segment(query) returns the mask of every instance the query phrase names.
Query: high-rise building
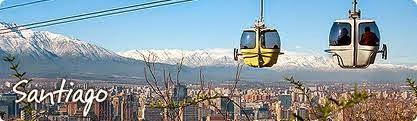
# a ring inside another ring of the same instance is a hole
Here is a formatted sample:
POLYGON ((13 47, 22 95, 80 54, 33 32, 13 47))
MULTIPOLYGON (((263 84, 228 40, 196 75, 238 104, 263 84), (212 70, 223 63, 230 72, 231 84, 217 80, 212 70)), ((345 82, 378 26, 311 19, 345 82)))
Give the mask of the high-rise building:
POLYGON ((267 104, 264 104, 260 105, 260 107, 256 109, 257 114, 256 112, 255 116, 256 114, 256 119, 259 120, 266 120, 270 118, 271 116, 269 109, 269 106, 267 104))
POLYGON ((185 108, 183 112, 183 118, 184 120, 182 121, 197 121, 201 120, 199 118, 199 114, 200 110, 198 109, 200 109, 198 105, 193 105, 185 107, 185 108))
POLYGON ((220 101, 221 109, 222 114, 225 114, 226 115, 228 119, 233 120, 234 120, 235 116, 234 113, 235 115, 235 106, 233 102, 228 99, 224 98, 221 98, 221 103, 220 101))
POLYGON ((292 98, 290 94, 282 94, 279 96, 279 100, 281 103, 281 105, 283 109, 290 109, 290 108, 292 104, 292 98))
POLYGON ((122 102, 123 98, 121 95, 118 95, 114 96, 112 101, 113 109, 113 119, 111 120, 116 121, 121 121, 122 108, 121 104, 122 106, 122 102))
POLYGON ((121 112, 121 117, 123 121, 137 121, 138 119, 138 109, 139 105, 138 100, 135 96, 131 94, 126 94, 128 95, 123 96, 122 108, 120 109, 124 110, 121 112))
POLYGON ((5 117, 5 119, 14 118, 18 117, 19 109, 18 110, 18 105, 15 101, 17 100, 17 94, 13 93, 3 93, 5 94, 0 94, 0 112, 3 112, 5 117))
POLYGON ((279 95, 278 99, 280 103, 281 107, 281 111, 279 112, 281 112, 280 117, 281 115, 281 120, 287 121, 285 120, 290 120, 291 114, 292 114, 290 108, 291 110, 292 102, 292 96, 286 92, 286 93, 279 95))
POLYGON ((94 111, 96 118, 94 119, 101 121, 112 121, 112 116, 113 118, 112 111, 113 113, 112 108, 113 110, 111 102, 108 100, 104 100, 103 102, 99 102, 99 103, 95 101, 94 104, 94 111))

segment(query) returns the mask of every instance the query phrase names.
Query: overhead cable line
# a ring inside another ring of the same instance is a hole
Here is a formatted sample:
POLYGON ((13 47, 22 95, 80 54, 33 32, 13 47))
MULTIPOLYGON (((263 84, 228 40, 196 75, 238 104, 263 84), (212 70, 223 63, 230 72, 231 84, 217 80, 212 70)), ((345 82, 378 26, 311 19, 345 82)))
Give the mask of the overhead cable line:
POLYGON ((10 33, 15 31, 12 30, 18 29, 16 31, 31 29, 36 28, 45 27, 60 24, 68 23, 78 21, 95 18, 113 15, 119 14, 136 11, 153 8, 171 5, 193 1, 195 0, 183 0, 179 1, 169 0, 159 0, 161 1, 157 1, 140 4, 123 7, 106 10, 94 12, 83 14, 71 16, 55 19, 39 22, 32 23, 5 29, 0 29, 0 31, 6 30, 10 31, 0 32, 0 34, 10 33), (169 1, 175 1, 173 2, 167 2, 169 1), (164 3, 162 4, 157 4, 159 3, 164 3), (142 6, 147 6, 145 7, 140 7, 142 6))
POLYGON ((145 3, 139 4, 128 6, 116 8, 112 9, 104 10, 93 12, 87 13, 76 15, 68 16, 60 18, 54 19, 38 22, 31 23, 27 24, 21 25, 11 28, 0 29, 1 31, 4 30, 13 29, 17 28, 30 26, 34 25, 47 23, 69 19, 80 17, 87 16, 91 15, 104 13, 114 11, 126 9, 137 7, 148 5, 155 4, 163 2, 173 1, 171 0, 158 0, 160 1, 156 1, 145 3))
POLYGON ((10 6, 5 7, 1 7, 0 10, 1 11, 14 8, 25 6, 44 2, 53 1, 51 0, 36 0, 38 1, 33 1, 25 3, 18 4, 10 6))

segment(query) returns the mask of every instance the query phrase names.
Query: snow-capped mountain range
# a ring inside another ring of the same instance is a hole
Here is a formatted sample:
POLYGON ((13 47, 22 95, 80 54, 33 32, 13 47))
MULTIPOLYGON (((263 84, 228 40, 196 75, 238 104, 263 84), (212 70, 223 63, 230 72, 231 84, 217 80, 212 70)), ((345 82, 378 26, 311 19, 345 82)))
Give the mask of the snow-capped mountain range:
MULTIPOLYGON (((417 68, 405 65, 387 64, 374 64, 366 69, 341 69, 337 64, 335 59, 327 55, 322 55, 303 53, 297 53, 284 51, 285 54, 280 56, 277 64, 270 68, 263 68, 261 69, 246 67, 243 72, 243 79, 250 80, 258 79, 267 80, 274 80, 282 78, 283 76, 294 75, 299 79, 306 80, 351 80, 349 81, 358 80, 399 80, 416 74, 417 68)), ((215 77, 234 73, 233 71, 238 62, 233 60, 233 49, 209 49, 191 50, 169 49, 150 49, 146 50, 132 50, 124 52, 118 52, 119 55, 138 60, 143 60, 144 55, 146 58, 155 57, 154 61, 159 63, 174 64, 179 63, 183 58, 183 64, 190 67, 199 67, 201 66, 207 69, 210 75, 215 77)), ((225 79, 229 77, 221 77, 225 79)))
MULTIPOLYGON (((4 56, 10 54, 17 56, 24 70, 37 77, 45 77, 49 78, 64 77, 93 79, 118 80, 143 80, 143 73, 144 69, 143 56, 156 56, 155 61, 162 65, 174 68, 176 63, 183 59, 183 64, 186 66, 183 71, 186 79, 193 80, 199 71, 199 67, 204 67, 207 79, 218 80, 227 80, 233 78, 235 68, 238 62, 233 60, 233 49, 212 49, 190 50, 172 49, 150 50, 134 50, 116 53, 102 47, 81 40, 50 32, 38 32, 30 30, 25 30, 13 29, 11 33, 0 34, 0 56, 4 56)), ((271 68, 255 69, 257 68, 245 68, 246 71, 242 74, 242 79, 255 80, 253 79, 268 80, 273 80, 280 79, 285 74, 294 74, 303 79, 328 80, 334 80, 343 77, 348 80, 359 79, 380 79, 392 80, 411 75, 417 75, 417 66, 410 66, 390 64, 375 64, 364 70, 344 70, 339 68, 333 58, 321 55, 305 54, 290 52, 284 52, 286 54, 279 57, 278 63, 271 68)), ((5 31, 4 29, 10 30, 19 25, 0 22, 0 30, 5 31)), ((8 70, 8 64, 0 60, 0 70, 8 70)), ((6 77, 11 72, 0 71, 0 77, 6 77)))
MULTIPOLYGON (((21 31, 17 31, 0 35, 1 40, 0 43, 0 48, 1 50, 11 54, 21 54, 28 55, 32 57, 46 58, 53 59, 59 57, 64 57, 82 59, 90 60, 92 61, 110 59, 116 59, 121 57, 113 52, 92 44, 74 38, 70 38, 62 35, 56 34, 49 32, 34 32, 30 30, 23 30, 21 31)), ((0 23, 0 29, 12 28, 17 26, 16 24, 0 23)))
MULTIPOLYGON (((19 26, 15 24, 4 23, 0 23, 0 32, 11 31, 10 33, 0 34, 0 56, 2 57, 8 54, 16 56, 23 68, 22 69, 29 72, 35 76, 44 77, 51 77, 55 78, 61 76, 68 76, 76 78, 96 78, 107 79, 113 77, 120 77, 121 74, 125 76, 129 75, 133 72, 137 72, 139 73, 143 71, 143 62, 123 57, 111 51, 104 48, 84 41, 49 32, 37 32, 30 30, 20 30, 19 26)), ((0 69, 4 70, 8 70, 8 64, 3 61, 0 61, 0 69)), ((0 76, 8 75, 3 72, 0 72, 0 76)))
MULTIPOLYGON (((150 55, 157 57, 156 62, 170 64, 175 64, 179 62, 183 59, 183 64, 187 66, 193 67, 204 66, 235 66, 238 62, 233 60, 233 49, 222 49, 218 48, 216 49, 210 49, 190 50, 170 49, 166 49, 136 50, 132 50, 124 52, 118 52, 118 54, 125 57, 140 60, 144 60, 143 56, 147 57, 150 55)), ((272 67, 266 69, 277 70, 306 70, 335 71, 339 71, 343 70, 337 64, 336 60, 329 56, 324 55, 304 54, 297 53, 291 52, 283 52, 287 54, 285 54, 280 56, 277 64, 272 67)), ((375 64, 366 69, 361 71, 371 70, 390 69, 413 69, 417 70, 417 66, 411 67, 403 65, 387 64, 375 64)))
POLYGON ((118 54, 124 57, 130 58, 138 60, 144 60, 144 55, 146 59, 148 56, 154 56, 156 62, 161 63, 171 64, 173 65, 179 63, 180 63, 182 59, 183 65, 191 67, 208 66, 232 66, 236 64, 237 64, 237 62, 233 60, 233 50, 223 49, 211 49, 191 50, 169 49, 162 49, 158 50, 154 49, 151 49, 147 50, 132 50, 124 52, 118 52, 118 54))

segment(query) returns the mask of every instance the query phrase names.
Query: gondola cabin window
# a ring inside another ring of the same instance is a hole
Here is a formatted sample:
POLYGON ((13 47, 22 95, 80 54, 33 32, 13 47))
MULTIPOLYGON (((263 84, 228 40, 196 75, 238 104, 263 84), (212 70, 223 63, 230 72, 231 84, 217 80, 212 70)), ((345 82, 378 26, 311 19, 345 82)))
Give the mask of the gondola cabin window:
POLYGON ((350 23, 345 23, 335 22, 332 27, 330 32, 329 41, 329 45, 332 46, 345 46, 350 45, 352 40, 351 37, 352 32, 351 31, 351 27, 350 23))
POLYGON ((240 47, 242 49, 251 49, 255 48, 256 44, 256 35, 255 31, 244 31, 241 37, 240 44, 241 42, 240 47))
POLYGON ((360 39, 359 43, 360 45, 373 46, 379 46, 380 40, 380 35, 379 30, 375 22, 369 22, 365 23, 360 23, 359 26, 360 39))
POLYGON ((280 37, 277 31, 265 31, 263 35, 262 36, 261 40, 261 44, 263 48, 272 49, 276 49, 280 48, 280 37))

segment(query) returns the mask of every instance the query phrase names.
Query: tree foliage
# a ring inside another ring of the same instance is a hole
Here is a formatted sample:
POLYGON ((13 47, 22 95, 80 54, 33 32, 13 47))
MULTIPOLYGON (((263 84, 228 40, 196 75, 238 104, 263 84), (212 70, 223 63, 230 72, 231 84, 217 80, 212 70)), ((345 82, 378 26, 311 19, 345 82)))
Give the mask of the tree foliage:
MULTIPOLYGON (((28 83, 20 85, 16 88, 19 88, 19 90, 26 91, 27 85, 28 84, 34 80, 30 79, 29 79, 25 77, 27 73, 26 72, 22 72, 18 69, 20 69, 20 65, 17 61, 16 57, 12 56, 13 55, 9 55, 5 57, 4 56, 3 61, 4 61, 10 64, 10 65, 9 69, 13 72, 10 76, 19 80, 17 81, 26 80, 28 81, 28 83)), ((33 110, 31 102, 24 101, 20 103, 24 106, 22 109, 25 114, 26 115, 30 116, 32 121, 35 121, 37 116, 41 115, 33 112, 37 112, 33 110)))

